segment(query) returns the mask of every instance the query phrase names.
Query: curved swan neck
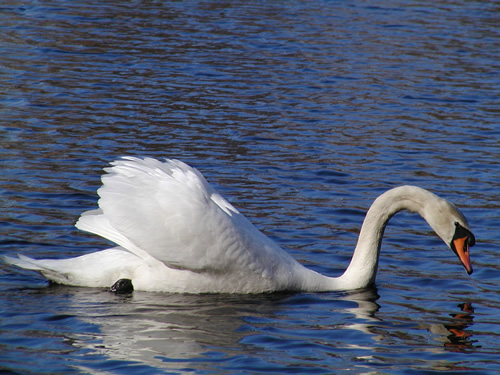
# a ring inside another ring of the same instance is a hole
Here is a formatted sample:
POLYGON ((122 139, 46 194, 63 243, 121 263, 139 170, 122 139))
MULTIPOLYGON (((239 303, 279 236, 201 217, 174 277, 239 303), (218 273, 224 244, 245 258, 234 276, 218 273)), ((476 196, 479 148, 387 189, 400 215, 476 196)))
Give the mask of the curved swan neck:
POLYGON ((402 210, 407 210, 418 213, 427 220, 425 206, 435 200, 437 196, 423 189, 413 186, 402 186, 387 191, 376 199, 366 214, 350 264, 342 276, 337 279, 336 284, 349 286, 349 288, 362 288, 372 284, 375 280, 382 239, 387 223, 393 215, 402 210))

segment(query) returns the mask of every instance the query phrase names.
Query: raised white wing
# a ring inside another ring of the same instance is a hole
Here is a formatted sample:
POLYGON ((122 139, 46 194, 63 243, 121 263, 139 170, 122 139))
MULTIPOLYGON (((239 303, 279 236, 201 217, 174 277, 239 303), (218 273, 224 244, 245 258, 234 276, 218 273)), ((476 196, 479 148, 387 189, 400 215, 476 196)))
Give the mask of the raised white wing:
POLYGON ((133 253, 146 260, 152 257, 173 268, 204 272, 225 273, 240 269, 261 273, 264 277, 278 265, 295 263, 295 260, 259 231, 227 201, 214 190, 197 170, 177 160, 167 160, 163 163, 154 159, 142 159, 127 157, 112 163, 113 167, 104 169, 109 173, 102 177, 103 186, 98 190, 100 209, 84 213, 76 224, 79 229, 97 234, 118 244, 133 253))

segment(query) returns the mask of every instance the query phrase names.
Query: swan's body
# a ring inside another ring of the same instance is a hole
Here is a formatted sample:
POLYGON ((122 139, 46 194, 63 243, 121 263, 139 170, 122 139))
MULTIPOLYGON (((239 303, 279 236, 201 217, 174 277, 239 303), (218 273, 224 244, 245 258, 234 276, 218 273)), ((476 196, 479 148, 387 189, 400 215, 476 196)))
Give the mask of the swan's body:
POLYGON ((117 244, 117 247, 70 259, 56 260, 36 260, 22 256, 18 258, 4 257, 7 262, 38 271, 54 282, 70 285, 94 287, 109 287, 121 279, 130 279, 135 290, 192 293, 257 293, 283 290, 304 291, 323 291, 346 290, 366 287, 375 281, 382 236, 388 220, 397 212, 405 209, 419 213, 458 256, 468 273, 472 272, 469 256, 469 246, 474 245, 474 238, 464 217, 454 205, 421 188, 410 186, 402 186, 388 191, 376 199, 366 215, 350 265, 342 276, 335 278, 324 276, 303 266, 262 233, 210 186, 203 176, 195 169, 177 160, 167 160, 163 163, 156 160, 127 157, 114 162, 102 179, 103 185, 99 190, 99 209, 85 212, 76 223, 77 228, 99 235, 117 244))

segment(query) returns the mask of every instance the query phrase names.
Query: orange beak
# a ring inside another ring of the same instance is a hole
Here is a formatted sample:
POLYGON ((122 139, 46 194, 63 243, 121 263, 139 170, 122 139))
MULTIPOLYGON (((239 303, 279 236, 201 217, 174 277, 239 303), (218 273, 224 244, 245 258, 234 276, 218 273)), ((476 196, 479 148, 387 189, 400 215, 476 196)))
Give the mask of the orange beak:
POLYGON ((463 238, 458 238, 454 240, 453 241, 456 253, 465 269, 469 275, 472 274, 473 270, 470 259, 469 247, 468 242, 468 238, 466 237, 461 237, 463 238))

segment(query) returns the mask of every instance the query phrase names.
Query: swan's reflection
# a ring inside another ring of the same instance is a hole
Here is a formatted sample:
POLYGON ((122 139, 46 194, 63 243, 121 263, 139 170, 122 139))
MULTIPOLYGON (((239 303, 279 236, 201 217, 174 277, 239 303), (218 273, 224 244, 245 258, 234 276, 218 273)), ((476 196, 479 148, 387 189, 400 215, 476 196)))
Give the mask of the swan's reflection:
POLYGON ((444 347, 451 351, 463 352, 464 350, 469 349, 473 346, 474 340, 471 340, 472 333, 466 330, 473 325, 474 314, 474 309, 471 303, 462 303, 457 305, 461 311, 457 313, 449 314, 453 319, 452 321, 447 323, 430 325, 429 331, 438 334, 436 341, 437 340, 442 342, 444 347))
MULTIPOLYGON (((473 325, 473 315, 474 309, 471 303, 466 302, 457 305, 461 312, 448 314, 454 319, 441 323, 415 323, 416 328, 422 330, 422 329, 435 334, 434 340, 442 343, 442 349, 452 351, 461 351, 471 348, 475 341, 471 339, 472 333, 466 330, 473 325)), ((375 287, 374 287, 357 292, 353 292, 341 298, 343 299, 357 302, 357 307, 345 310, 353 314, 355 318, 351 324, 346 324, 345 328, 357 330, 372 335, 373 340, 378 341, 382 341, 386 338, 391 336, 390 322, 384 322, 382 318, 377 313, 381 306, 376 302, 379 296, 375 287)), ((405 321, 404 319, 395 319, 395 323, 405 321)), ((429 351, 438 352, 437 348, 433 348, 429 351)))
POLYGON ((111 359, 119 360, 134 361, 156 367, 180 368, 185 367, 186 361, 206 356, 206 352, 219 351, 226 357, 237 351, 240 340, 252 333, 242 328, 245 324, 244 317, 250 315, 264 319, 277 313, 280 309, 280 302, 289 295, 283 294, 253 295, 190 295, 140 292, 136 291, 129 295, 115 295, 106 291, 97 291, 93 289, 58 286, 50 289, 67 294, 73 304, 71 308, 79 318, 98 327, 99 333, 88 337, 83 336, 74 344, 104 355, 111 359))
MULTIPOLYGON (((74 341, 74 345, 102 354, 111 359, 138 362, 158 368, 167 367, 171 369, 184 368, 187 360, 201 359, 197 366, 202 367, 210 353, 218 352, 223 358, 267 350, 265 341, 257 341, 253 338, 272 334, 260 327, 278 326, 293 336, 296 317, 300 315, 302 324, 298 329, 315 334, 311 327, 321 327, 322 332, 333 329, 340 333, 340 339, 330 346, 352 349, 352 354, 356 359, 371 362, 370 358, 393 339, 400 339, 401 320, 385 321, 381 318, 383 309, 377 302, 379 298, 376 288, 344 293, 303 294, 231 295, 186 295, 140 292, 122 296, 86 288, 57 287, 48 289, 53 293, 58 291, 71 301, 69 309, 86 322, 98 327, 98 333, 82 334, 81 339, 74 341), (356 330, 361 333, 359 341, 342 338, 342 329, 356 330), (311 322, 314 318, 308 311, 321 317, 319 321, 311 322)), ((460 304, 460 311, 452 315, 452 320, 437 324, 412 324, 410 330, 432 332, 442 345, 440 350, 461 350, 471 344, 469 334, 466 330, 473 322, 473 307, 469 304, 460 304)), ((304 343, 318 339, 312 336, 304 339, 304 343)), ((416 344, 408 339, 409 347, 416 344)))

